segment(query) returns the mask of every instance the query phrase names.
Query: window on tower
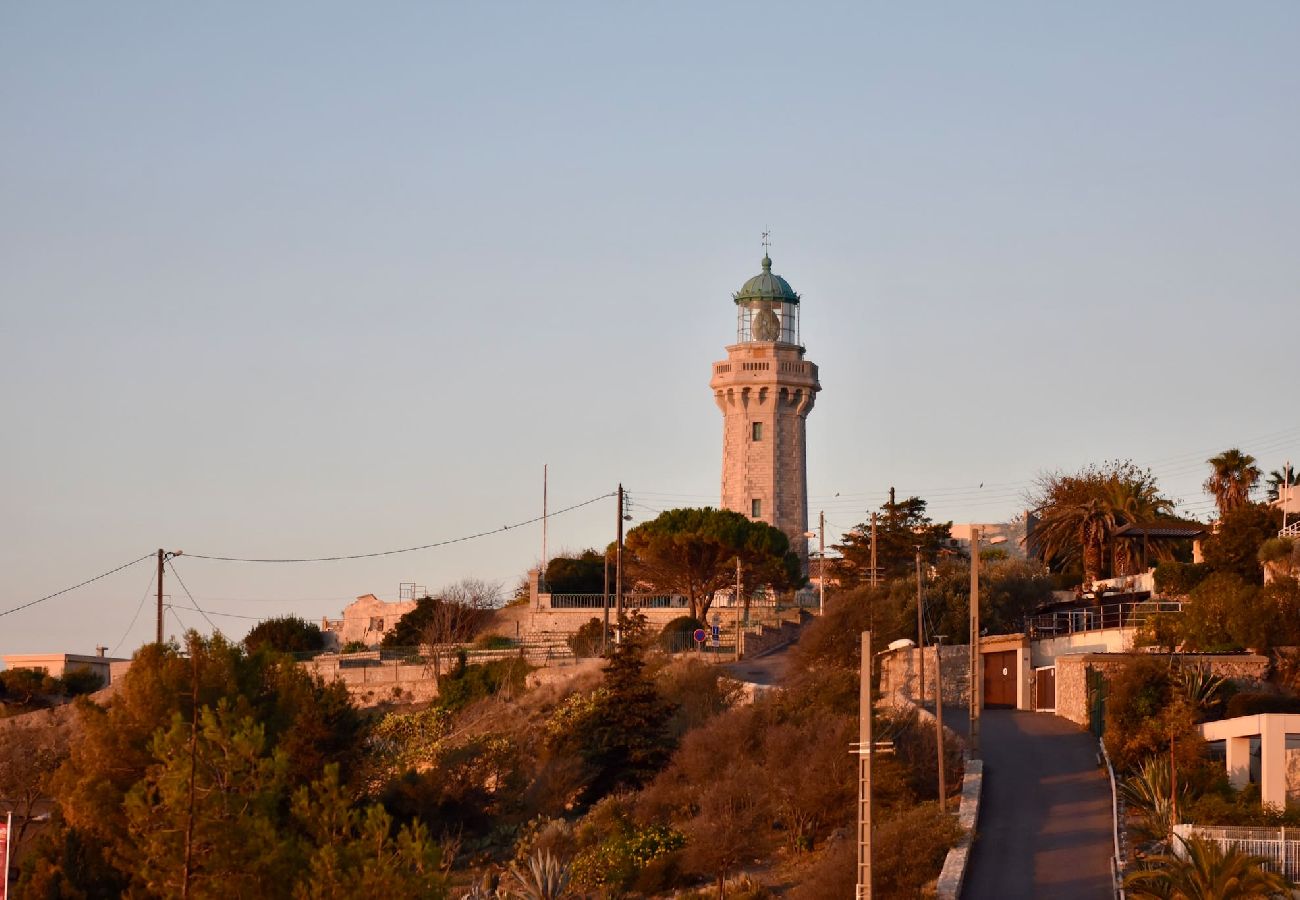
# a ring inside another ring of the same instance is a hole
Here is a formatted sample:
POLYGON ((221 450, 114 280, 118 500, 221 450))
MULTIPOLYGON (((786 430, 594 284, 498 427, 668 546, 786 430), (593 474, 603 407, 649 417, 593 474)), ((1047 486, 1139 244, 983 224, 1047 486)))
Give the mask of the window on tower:
POLYGON ((763 422, 753 422, 751 428, 751 436, 753 441, 761 441, 763 438, 763 422))
POLYGON ((762 517, 762 502, 760 498, 753 498, 751 502, 751 517, 757 519, 762 517))

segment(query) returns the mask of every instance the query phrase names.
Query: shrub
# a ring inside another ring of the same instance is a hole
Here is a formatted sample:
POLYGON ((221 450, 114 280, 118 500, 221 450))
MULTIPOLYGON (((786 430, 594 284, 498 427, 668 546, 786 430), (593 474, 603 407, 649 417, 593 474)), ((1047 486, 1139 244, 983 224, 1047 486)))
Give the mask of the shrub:
POLYGON ((454 710, 462 708, 477 700, 500 694, 512 696, 524 689, 527 674, 533 669, 521 658, 494 660, 489 663, 465 666, 463 653, 452 672, 440 679, 438 705, 445 709, 454 710))
POLYGON ((104 679, 97 673, 89 669, 76 669, 65 673, 60 680, 63 693, 68 696, 75 696, 92 693, 104 687, 104 679))
POLYGON ((297 616, 290 615, 264 620, 253 627, 242 641, 249 654, 264 649, 281 652, 296 653, 316 652, 324 648, 324 637, 320 627, 297 616))
POLYGON ((475 639, 474 644, 476 649, 495 650, 509 649, 516 646, 516 642, 512 639, 506 636, 497 634, 482 634, 475 639))
POLYGON ((1157 593, 1165 595, 1184 596, 1202 582, 1212 571, 1206 563, 1187 563, 1169 560, 1159 562, 1156 567, 1154 576, 1157 593))
POLYGON ((667 652, 679 652, 690 649, 694 646, 693 631, 706 627, 700 621, 690 616, 680 616, 668 622, 661 631, 659 638, 659 645, 667 652))
POLYGON ((359 640, 352 640, 345 643, 339 651, 343 654, 360 653, 369 651, 372 648, 363 641, 359 640))
POLYGON ((605 642, 601 641, 603 635, 608 643, 612 643, 612 633, 606 633, 602 619, 593 616, 588 622, 583 625, 573 634, 567 638, 567 643, 576 657, 581 658, 595 657, 600 655, 605 642))
POLYGON ((663 668, 656 677, 656 684, 662 697, 675 711, 669 725, 669 732, 678 737, 727 709, 739 699, 741 692, 740 683, 726 676, 725 670, 694 658, 676 660, 663 668))

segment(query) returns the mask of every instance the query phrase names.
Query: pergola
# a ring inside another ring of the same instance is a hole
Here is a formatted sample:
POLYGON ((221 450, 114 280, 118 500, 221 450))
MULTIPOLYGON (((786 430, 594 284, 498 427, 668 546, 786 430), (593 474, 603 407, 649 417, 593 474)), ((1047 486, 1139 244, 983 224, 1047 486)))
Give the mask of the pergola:
POLYGON ((1199 523, 1177 521, 1173 522, 1136 523, 1123 526, 1115 531, 1115 538, 1142 541, 1142 565, 1144 570, 1149 567, 1149 543, 1150 539, 1163 540, 1198 540, 1210 533, 1208 527, 1199 523))

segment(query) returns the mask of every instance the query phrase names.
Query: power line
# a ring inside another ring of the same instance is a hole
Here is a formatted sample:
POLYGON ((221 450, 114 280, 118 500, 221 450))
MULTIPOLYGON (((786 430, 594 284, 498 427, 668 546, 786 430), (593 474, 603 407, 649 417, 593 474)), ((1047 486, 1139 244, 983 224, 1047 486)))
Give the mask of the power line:
MULTIPOLYGON (((240 619, 256 621, 262 621, 263 617, 239 614, 227 613, 211 610, 205 611, 197 606, 186 607, 168 603, 167 608, 172 609, 184 609, 198 612, 206 619, 209 614, 214 616, 240 619)), ((219 632, 219 629, 208 619, 209 625, 219 632)))
POLYGON ((108 656, 115 656, 118 650, 125 641, 129 635, 136 622, 145 602, 152 591, 156 574, 152 567, 150 570, 150 580, 133 616, 130 623, 117 643, 110 652, 108 656))
MULTIPOLYGON (((354 560, 381 557, 441 547, 477 539, 542 521, 545 516, 536 516, 529 519, 469 535, 433 543, 406 548, 366 553, 313 558, 246 558, 186 553, 185 557, 218 561, 256 563, 310 563, 354 560)), ((557 516, 614 496, 614 492, 609 492, 548 514, 549 517, 557 516)))
POLYGON ((51 594, 7 610, 0 611, 0 617, 28 608, 57 597, 109 576, 139 563, 154 556, 154 553, 148 553, 143 556, 130 562, 122 564, 113 569, 74 585, 51 594))
POLYGON ((172 560, 168 558, 167 563, 172 572, 190 600, 195 610, 199 612, 212 628, 215 633, 220 634, 220 629, 209 619, 207 615, 199 606, 196 600, 175 568, 172 560))

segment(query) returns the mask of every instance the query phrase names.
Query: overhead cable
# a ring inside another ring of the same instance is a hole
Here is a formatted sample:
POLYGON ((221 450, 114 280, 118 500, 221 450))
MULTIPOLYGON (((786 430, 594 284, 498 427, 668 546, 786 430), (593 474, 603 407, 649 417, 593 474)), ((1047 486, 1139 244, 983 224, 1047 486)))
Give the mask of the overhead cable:
POLYGON ((185 557, 230 562, 261 563, 308 563, 342 561, 382 557, 452 545, 496 534, 542 521, 543 519, 563 514, 614 496, 612 491, 562 509, 550 513, 485 531, 437 542, 405 548, 367 553, 311 558, 248 558, 199 554, 186 552, 185 557))
POLYGON ((150 552, 139 558, 72 586, 21 605, 0 612, 0 617, 28 608, 57 597, 114 574, 155 556, 154 552, 150 552))

